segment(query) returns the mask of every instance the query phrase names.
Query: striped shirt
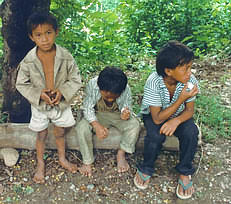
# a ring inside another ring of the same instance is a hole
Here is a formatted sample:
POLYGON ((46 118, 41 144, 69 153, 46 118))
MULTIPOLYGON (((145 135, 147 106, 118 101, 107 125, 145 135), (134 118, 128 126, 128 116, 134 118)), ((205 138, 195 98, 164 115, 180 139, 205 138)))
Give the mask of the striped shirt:
MULTIPOLYGON (((164 82, 163 77, 158 75, 157 72, 153 72, 148 78, 145 85, 144 90, 144 94, 141 107, 141 114, 147 114, 151 113, 149 107, 152 106, 161 107, 163 111, 174 103, 175 103, 184 87, 184 84, 180 82, 177 83, 176 88, 176 89, 172 98, 170 102, 170 94, 164 82)), ((182 103, 178 108, 176 111, 170 118, 173 118, 179 115, 185 108, 185 103, 182 103)), ((199 85, 197 80, 193 74, 192 73, 189 82, 196 84, 199 89, 199 85)), ((195 100, 196 96, 190 98, 185 101, 187 103, 195 100)))
MULTIPOLYGON (((94 77, 96 78, 91 79, 87 85, 86 88, 86 96, 83 102, 83 106, 84 118, 90 123, 94 121, 97 121, 97 118, 95 114, 95 107, 98 101, 100 100, 101 96, 100 90, 97 84, 98 77, 94 77)), ((128 84, 127 86, 120 96, 116 99, 116 102, 120 111, 124 108, 128 107, 128 108, 132 113, 132 98, 130 88, 128 84)))

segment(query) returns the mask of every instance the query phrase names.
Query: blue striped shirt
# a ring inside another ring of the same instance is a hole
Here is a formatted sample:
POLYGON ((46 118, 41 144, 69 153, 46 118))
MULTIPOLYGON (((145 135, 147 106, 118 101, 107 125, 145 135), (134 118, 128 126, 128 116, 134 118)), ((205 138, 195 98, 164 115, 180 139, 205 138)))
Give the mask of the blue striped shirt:
MULTIPOLYGON (((158 75, 157 72, 153 72, 148 78, 145 85, 144 90, 144 94, 141 107, 141 114, 147 114, 151 113, 149 107, 152 106, 161 107, 163 111, 174 103, 175 103, 184 87, 184 84, 180 82, 177 83, 176 88, 176 89, 172 98, 170 102, 170 94, 164 82, 163 77, 158 75)), ((182 103, 178 108, 176 112, 169 118, 172 118, 178 116, 185 108, 185 103, 182 103)), ((199 85, 197 80, 193 74, 192 73, 189 82, 196 84, 199 89, 199 85)), ((195 97, 190 98, 185 101, 187 103, 195 100, 197 96, 193 96, 195 97)))

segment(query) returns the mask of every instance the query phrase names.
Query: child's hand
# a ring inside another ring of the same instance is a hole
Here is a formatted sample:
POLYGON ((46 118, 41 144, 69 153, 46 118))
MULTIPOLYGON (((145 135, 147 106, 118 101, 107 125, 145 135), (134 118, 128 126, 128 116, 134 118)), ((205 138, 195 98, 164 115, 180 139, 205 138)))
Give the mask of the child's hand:
POLYGON ((46 104, 53 106, 50 96, 51 90, 49 89, 43 89, 41 92, 40 98, 44 101, 45 101, 46 104))
POLYGON ((197 86, 195 84, 194 87, 189 91, 187 91, 188 85, 186 84, 182 90, 182 91, 179 97, 182 101, 186 101, 187 99, 192 97, 196 95, 196 93, 197 95, 199 91, 197 86))
POLYGON ((130 117, 130 109, 129 111, 128 107, 124 108, 123 108, 121 112, 121 116, 120 116, 122 120, 128 120, 130 117))
POLYGON ((164 123, 160 129, 160 134, 165 134, 167 136, 172 136, 176 129, 180 123, 179 122, 176 118, 172 118, 174 119, 171 119, 164 123))
POLYGON ((51 100, 52 104, 57 105, 59 104, 62 97, 62 96, 61 92, 57 89, 53 91, 51 91, 51 95, 50 93, 51 97, 51 100))
POLYGON ((100 139, 104 139, 108 137, 108 133, 109 133, 108 129, 102 125, 98 122, 96 122, 93 127, 94 127, 96 134, 96 136, 100 139))

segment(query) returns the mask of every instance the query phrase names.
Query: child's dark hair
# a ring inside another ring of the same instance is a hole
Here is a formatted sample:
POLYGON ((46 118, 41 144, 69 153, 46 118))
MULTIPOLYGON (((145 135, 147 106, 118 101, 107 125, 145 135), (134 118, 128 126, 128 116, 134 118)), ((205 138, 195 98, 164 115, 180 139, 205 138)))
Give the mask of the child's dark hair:
POLYGON ((171 69, 175 69, 178 65, 179 66, 187 64, 193 60, 194 56, 192 50, 183 44, 177 41, 169 41, 168 43, 161 48, 157 56, 156 63, 156 69, 158 74, 164 77, 165 75, 166 77, 165 68, 171 69))
POLYGON ((52 14, 48 13, 40 12, 42 13, 34 13, 30 16, 29 17, 27 21, 27 29, 29 34, 32 35, 33 28, 34 30, 38 25, 43 24, 48 24, 52 25, 55 31, 57 31, 58 27, 58 24, 56 19, 52 14))
POLYGON ((121 94, 125 89, 127 85, 127 77, 124 73, 123 71, 118 68, 111 66, 113 67, 106 67, 100 72, 97 83, 99 87, 100 90, 108 91, 115 94, 121 95, 121 94))

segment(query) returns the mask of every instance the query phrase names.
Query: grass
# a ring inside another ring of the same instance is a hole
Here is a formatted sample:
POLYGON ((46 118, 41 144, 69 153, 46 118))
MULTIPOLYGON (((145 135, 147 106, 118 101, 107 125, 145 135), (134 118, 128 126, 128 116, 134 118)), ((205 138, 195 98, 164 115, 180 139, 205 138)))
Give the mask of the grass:
POLYGON ((206 93, 206 89, 202 87, 201 91, 201 95, 197 98, 196 103, 195 113, 195 117, 198 123, 201 125, 202 129, 202 134, 203 136, 206 141, 211 141, 216 139, 217 138, 222 137, 224 138, 231 139, 230 133, 231 115, 231 109, 228 108, 221 104, 221 101, 219 95, 209 95, 206 93))

